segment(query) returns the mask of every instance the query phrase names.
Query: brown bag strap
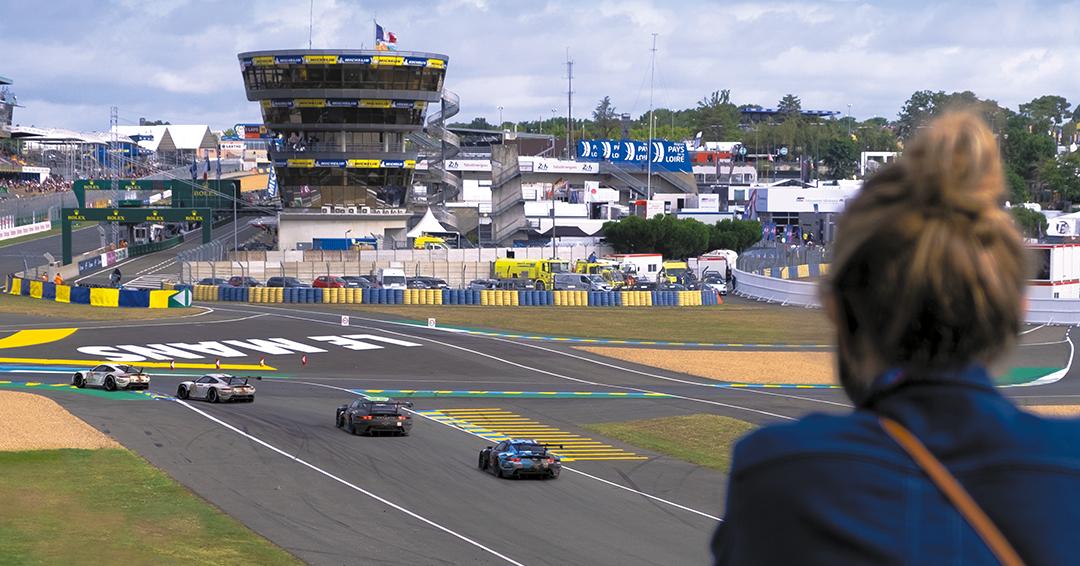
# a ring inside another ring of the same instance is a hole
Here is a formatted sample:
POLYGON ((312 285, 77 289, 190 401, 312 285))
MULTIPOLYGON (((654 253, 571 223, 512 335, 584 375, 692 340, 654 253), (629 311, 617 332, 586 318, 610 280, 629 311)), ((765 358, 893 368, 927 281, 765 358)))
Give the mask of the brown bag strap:
POLYGON ((945 467, 910 431, 896 421, 879 415, 879 422, 888 435, 902 447, 945 495, 987 545, 1000 563, 1005 566, 1023 566, 1024 563, 1016 551, 997 527, 959 482, 945 467))

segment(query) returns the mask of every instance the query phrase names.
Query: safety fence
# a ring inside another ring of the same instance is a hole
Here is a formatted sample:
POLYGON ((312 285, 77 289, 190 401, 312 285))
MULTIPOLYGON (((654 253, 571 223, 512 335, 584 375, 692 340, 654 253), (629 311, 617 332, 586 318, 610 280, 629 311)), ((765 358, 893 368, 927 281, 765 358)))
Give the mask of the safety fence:
MULTIPOLYGON (((703 306, 721 305, 723 301, 717 292, 711 290, 691 291, 560 291, 516 290, 428 289, 297 288, 240 287, 196 285, 191 287, 194 300, 259 303, 309 303, 403 305, 471 305, 494 306, 586 306, 590 307, 703 306)), ((189 286, 175 286, 180 290, 189 286)))
POLYGON ((749 273, 780 279, 786 279, 790 280, 818 278, 828 273, 829 264, 816 264, 804 264, 789 266, 767 268, 750 271, 749 273))
POLYGON ((191 306, 191 293, 188 289, 154 290, 111 288, 96 288, 58 284, 51 282, 27 279, 9 276, 7 284, 8 293, 61 303, 80 304, 103 307, 156 308, 178 308, 191 306))

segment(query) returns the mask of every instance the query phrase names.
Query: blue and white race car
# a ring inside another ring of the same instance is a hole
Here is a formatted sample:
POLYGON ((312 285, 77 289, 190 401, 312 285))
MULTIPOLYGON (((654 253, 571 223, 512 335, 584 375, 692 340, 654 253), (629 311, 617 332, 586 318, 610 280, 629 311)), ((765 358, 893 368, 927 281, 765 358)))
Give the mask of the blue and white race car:
POLYGON ((553 479, 559 476, 561 469, 561 460, 557 455, 548 451, 549 448, 562 448, 562 445, 549 445, 526 439, 508 439, 500 442, 494 446, 485 447, 480 451, 478 465, 481 470, 488 471, 500 478, 508 477, 517 478, 528 475, 534 475, 553 479))

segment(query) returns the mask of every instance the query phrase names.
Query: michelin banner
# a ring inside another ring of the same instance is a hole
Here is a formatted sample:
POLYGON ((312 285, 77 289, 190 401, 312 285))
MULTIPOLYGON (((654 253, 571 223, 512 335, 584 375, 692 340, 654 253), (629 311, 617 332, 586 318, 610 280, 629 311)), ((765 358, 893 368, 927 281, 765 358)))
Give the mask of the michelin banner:
POLYGON ((577 145, 577 156, 579 160, 598 161, 605 161, 618 164, 636 165, 644 169, 648 167, 647 160, 651 160, 653 169, 667 171, 688 172, 692 171, 686 144, 682 142, 673 142, 665 140, 653 140, 650 147, 649 142, 634 140, 580 140, 577 145))

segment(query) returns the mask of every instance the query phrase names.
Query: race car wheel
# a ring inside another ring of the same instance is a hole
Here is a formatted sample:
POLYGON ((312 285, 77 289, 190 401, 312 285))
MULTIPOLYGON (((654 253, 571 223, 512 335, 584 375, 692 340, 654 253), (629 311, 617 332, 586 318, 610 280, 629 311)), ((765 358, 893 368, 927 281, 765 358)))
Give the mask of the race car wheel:
POLYGON ((501 467, 497 461, 494 465, 494 470, 496 477, 500 478, 501 479, 506 477, 501 467))
POLYGON ((481 453, 478 460, 478 465, 479 469, 483 471, 487 469, 487 459, 483 453, 481 453))
POLYGON ((207 401, 211 403, 216 403, 220 400, 216 389, 211 388, 207 395, 207 401))
POLYGON ((85 380, 81 374, 75 374, 73 380, 73 385, 79 388, 85 388, 86 385, 85 380))
POLYGON ((115 391, 117 388, 114 377, 112 376, 107 376, 104 381, 103 387, 107 391, 115 391))
POLYGON ((344 423, 341 415, 337 415, 335 421, 336 427, 338 428, 342 428, 344 427, 344 423))
POLYGON ((549 473, 549 478, 551 479, 555 479, 559 478, 560 470, 556 469, 555 470, 551 470, 549 473))
POLYGON ((182 385, 177 388, 177 395, 176 395, 179 399, 184 400, 188 399, 189 395, 187 388, 182 385))

